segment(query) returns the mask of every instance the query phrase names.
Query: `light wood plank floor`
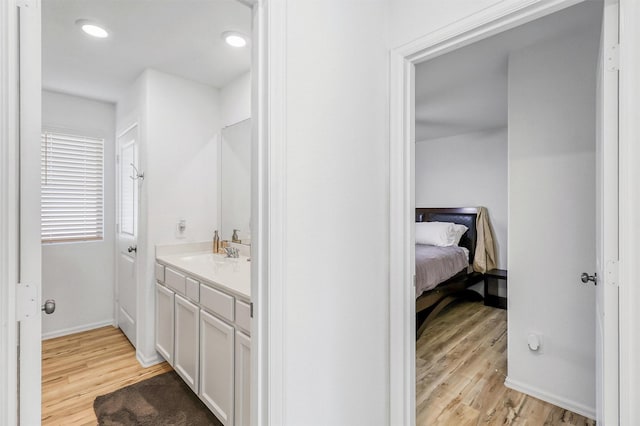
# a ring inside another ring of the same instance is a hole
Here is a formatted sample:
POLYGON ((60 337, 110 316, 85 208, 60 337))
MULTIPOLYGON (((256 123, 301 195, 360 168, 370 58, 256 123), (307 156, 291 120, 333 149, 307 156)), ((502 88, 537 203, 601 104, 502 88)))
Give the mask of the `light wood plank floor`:
POLYGON ((464 301, 453 305, 438 316, 427 328, 416 344, 416 409, 417 425, 456 425, 595 425, 594 421, 505 387, 507 338, 506 333, 506 311, 484 306, 482 302, 468 302, 464 301))
POLYGON ((42 358, 42 425, 96 425, 97 421, 93 410, 93 401, 97 396, 106 394, 126 386, 171 370, 167 362, 143 369, 136 359, 133 347, 119 329, 108 326, 94 330, 43 341, 42 358))

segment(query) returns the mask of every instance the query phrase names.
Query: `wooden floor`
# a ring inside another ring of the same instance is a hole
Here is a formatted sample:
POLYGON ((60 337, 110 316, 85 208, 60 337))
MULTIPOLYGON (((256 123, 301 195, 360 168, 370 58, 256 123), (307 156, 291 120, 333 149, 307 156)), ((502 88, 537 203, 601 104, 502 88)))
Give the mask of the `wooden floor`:
MULTIPOLYGON (((416 363, 417 425, 536 425, 594 425, 594 421, 507 388, 503 384, 506 372, 506 311, 483 306, 481 302, 461 302, 444 311, 427 328, 416 344, 416 363)), ((170 370, 170 365, 164 363, 145 369, 140 366, 135 357, 135 350, 119 330, 109 326, 95 330, 44 341, 42 357, 42 425, 96 425, 93 409, 95 397, 170 370)))
POLYGON ((93 409, 93 402, 96 396, 103 395, 123 387, 171 370, 167 363, 158 364, 149 368, 142 368, 136 359, 133 347, 119 329, 109 326, 103 328, 43 341, 42 360, 42 425, 97 425, 93 409))
POLYGON ((464 301, 451 306, 431 323, 416 343, 416 407, 417 425, 536 425, 595 425, 594 421, 505 387, 507 338, 506 333, 506 311, 484 306, 482 302, 468 302, 464 301))

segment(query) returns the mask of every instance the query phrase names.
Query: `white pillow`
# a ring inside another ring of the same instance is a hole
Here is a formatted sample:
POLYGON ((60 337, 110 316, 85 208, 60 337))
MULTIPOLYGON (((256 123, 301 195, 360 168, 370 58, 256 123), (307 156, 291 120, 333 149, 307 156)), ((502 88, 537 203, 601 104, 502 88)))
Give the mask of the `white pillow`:
POLYGON ((468 229, 469 228, 464 225, 458 224, 453 224, 454 230, 454 245, 458 246, 461 238, 468 229))
POLYGON ((451 245, 454 243, 455 233, 454 228, 452 223, 436 222, 417 222, 415 225, 415 229, 416 243, 446 247, 451 245))
POLYGON ((445 247, 458 245, 462 236, 468 229, 466 226, 447 222, 417 222, 415 226, 416 242, 418 244, 425 244, 445 247))

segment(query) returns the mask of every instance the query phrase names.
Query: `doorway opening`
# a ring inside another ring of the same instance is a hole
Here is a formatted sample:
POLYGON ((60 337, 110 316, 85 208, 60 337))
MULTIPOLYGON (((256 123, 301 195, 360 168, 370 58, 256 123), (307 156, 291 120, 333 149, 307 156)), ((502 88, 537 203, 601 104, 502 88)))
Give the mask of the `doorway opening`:
MULTIPOLYGON (((404 205, 405 253, 411 253, 404 266, 418 275, 418 244, 414 250, 414 223, 424 220, 417 215, 422 208, 487 207, 495 246, 495 271, 480 270, 486 280, 464 287, 482 293, 495 278, 499 283, 493 296, 507 300, 509 310, 500 312, 481 303, 460 302, 449 306, 425 329, 424 340, 416 342, 417 364, 404 373, 417 380, 415 413, 418 424, 486 415, 514 415, 493 410, 482 387, 506 383, 505 393, 519 391, 592 419, 596 418, 596 292, 590 281, 587 286, 580 282, 581 272, 594 276, 601 241, 597 234, 599 185, 594 186, 602 159, 600 131, 593 118, 602 101, 602 41, 600 37, 603 3, 587 2, 563 9, 534 14, 517 26, 512 23, 500 31, 492 30, 489 38, 472 32, 444 42, 422 43, 426 48, 401 52, 395 71, 409 81, 416 79, 403 96, 403 131, 396 136, 406 142, 404 188, 415 189, 415 196, 404 205), (563 383, 574 382, 565 387, 554 382, 566 371, 565 359, 573 370, 563 383), (464 399, 454 410, 448 402, 464 399), (501 356, 500 367, 488 355, 501 356), (561 241, 553 239, 562 235, 576 236, 561 241), (487 336, 498 327, 503 329, 494 336, 487 336), (557 371, 551 375, 537 374, 544 371, 557 371), (461 376, 448 375, 447 368, 461 376), (501 319, 490 319, 492 311, 501 319)), ((421 224, 415 223, 415 244, 425 237, 421 224)), ((533 412, 532 403, 522 398, 515 412, 524 407, 533 412)), ((408 296, 404 301, 413 314, 414 307, 408 296)), ((419 330, 413 317, 410 329, 419 330)))
MULTIPOLYGON (((250 118, 252 112, 251 45, 253 10, 244 2, 233 1, 163 2, 158 3, 109 1, 60 3, 48 0, 42 1, 42 128, 54 129, 68 138, 59 145, 67 147, 82 136, 101 140, 100 155, 87 160, 72 146, 60 169, 59 186, 80 179, 69 175, 79 168, 68 159, 99 162, 101 167, 88 171, 103 179, 89 188, 83 179, 83 191, 71 184, 57 195, 57 211, 65 211, 78 198, 99 200, 91 214, 98 233, 92 239, 54 240, 42 246, 42 297, 57 300, 56 312, 42 319, 44 347, 47 356, 43 369, 43 421, 63 424, 71 413, 82 413, 90 423, 93 410, 84 406, 97 395, 171 369, 156 349, 155 320, 156 247, 198 244, 210 253, 213 236, 226 218, 217 193, 234 185, 217 172, 223 162, 219 148, 222 129, 250 118), (72 383, 63 366, 73 354, 67 348, 85 348, 94 343, 93 354, 79 355, 90 359, 115 348, 113 362, 99 361, 119 374, 115 384, 90 382, 91 372, 83 374, 88 381, 72 383), (85 390, 77 405, 63 397, 62 382, 71 394, 79 386, 85 390), (229 35, 235 36, 233 46, 227 40, 229 35)), ((246 220, 237 233, 248 254, 250 227, 246 220)), ((57 220, 74 227, 72 213, 57 220)), ((222 240, 232 240, 231 232, 219 235, 222 240)), ((250 351, 245 351, 243 362, 248 365, 250 351)), ((242 188, 247 200, 252 188, 242 188)), ((242 214, 249 218, 250 204, 242 214)))

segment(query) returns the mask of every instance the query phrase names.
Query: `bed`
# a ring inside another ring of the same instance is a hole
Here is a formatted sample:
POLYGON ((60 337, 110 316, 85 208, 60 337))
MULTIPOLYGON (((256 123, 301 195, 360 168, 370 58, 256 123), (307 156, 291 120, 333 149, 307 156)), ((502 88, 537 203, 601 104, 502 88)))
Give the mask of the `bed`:
POLYGON ((416 208, 416 222, 450 222, 466 226, 468 230, 463 234, 457 247, 439 247, 416 245, 416 312, 418 320, 422 322, 417 330, 417 338, 421 335, 425 328, 438 313, 455 300, 465 297, 481 297, 478 293, 472 291, 468 288, 483 280, 483 274, 473 271, 472 266, 477 246, 478 232, 476 224, 480 209, 472 206, 462 208, 416 208))

